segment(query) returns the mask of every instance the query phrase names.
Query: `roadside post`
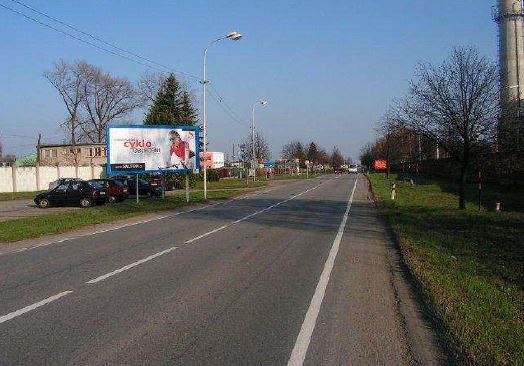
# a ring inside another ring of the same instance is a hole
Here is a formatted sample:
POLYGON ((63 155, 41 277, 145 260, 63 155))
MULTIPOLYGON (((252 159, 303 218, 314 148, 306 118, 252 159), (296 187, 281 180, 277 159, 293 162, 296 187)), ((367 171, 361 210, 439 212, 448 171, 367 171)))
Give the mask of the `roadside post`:
POLYGON ((136 203, 139 203, 139 183, 138 178, 139 180, 139 176, 140 175, 136 174, 136 180, 135 184, 136 194, 136 203))
POLYGON ((481 211, 482 197, 482 177, 480 169, 478 172, 478 210, 481 211))
POLYGON ((185 187, 186 203, 189 203, 190 201, 189 181, 189 173, 186 173, 185 178, 185 187))
POLYGON ((396 194, 396 183, 394 183, 392 184, 391 193, 391 200, 395 200, 396 194))
POLYGON ((306 179, 309 179, 309 162, 310 164, 309 160, 307 160, 305 161, 306 169, 306 179))

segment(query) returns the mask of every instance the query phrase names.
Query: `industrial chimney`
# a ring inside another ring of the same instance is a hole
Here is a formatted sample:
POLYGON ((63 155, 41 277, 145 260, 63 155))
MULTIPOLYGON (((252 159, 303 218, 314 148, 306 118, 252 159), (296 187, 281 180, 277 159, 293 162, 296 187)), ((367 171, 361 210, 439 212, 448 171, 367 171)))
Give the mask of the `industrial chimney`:
POLYGON ((524 99, 524 14, 522 0, 498 0, 498 5, 495 18, 499 26, 500 40, 500 50, 501 94, 503 104, 512 104, 516 102, 520 108, 524 99))
MULTIPOLYGON (((516 137, 520 139, 522 120, 524 113, 524 10, 522 0, 498 0, 498 4, 495 10, 495 19, 498 23, 499 31, 500 82, 501 92, 501 104, 504 116, 501 122, 500 129, 503 135, 516 137)), ((501 136, 505 141, 500 142, 506 145, 511 143, 501 136)))

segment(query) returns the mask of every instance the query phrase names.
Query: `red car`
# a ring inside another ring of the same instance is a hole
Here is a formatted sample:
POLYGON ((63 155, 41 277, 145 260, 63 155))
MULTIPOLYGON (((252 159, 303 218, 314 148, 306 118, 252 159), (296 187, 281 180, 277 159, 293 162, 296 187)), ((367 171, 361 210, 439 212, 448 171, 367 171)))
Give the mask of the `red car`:
POLYGON ((117 180, 111 179, 94 179, 87 182, 97 188, 106 190, 107 202, 112 203, 119 202, 125 200, 128 196, 128 188, 124 184, 117 180))

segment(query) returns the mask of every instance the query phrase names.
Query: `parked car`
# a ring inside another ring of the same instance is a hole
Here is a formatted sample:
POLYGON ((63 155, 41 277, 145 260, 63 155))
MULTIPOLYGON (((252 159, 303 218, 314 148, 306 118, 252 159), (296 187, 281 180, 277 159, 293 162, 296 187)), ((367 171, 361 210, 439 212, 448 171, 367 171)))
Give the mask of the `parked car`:
POLYGON ((92 186, 106 192, 107 201, 110 203, 120 202, 124 200, 128 197, 128 188, 121 182, 117 180, 113 179, 93 179, 88 181, 92 186))
POLYGON ((90 207, 106 201, 106 193, 84 181, 77 180, 71 181, 71 180, 60 183, 54 188, 46 192, 41 193, 34 197, 34 201, 37 206, 41 208, 47 208, 51 206, 78 205, 82 207, 90 207))
POLYGON ((60 178, 50 183, 49 184, 49 190, 51 190, 55 188, 59 185, 65 183, 79 181, 83 181, 82 179, 78 178, 60 178))
POLYGON ((171 180, 166 178, 162 179, 162 176, 152 176, 150 177, 149 177, 148 181, 152 186, 161 190, 163 185, 165 190, 166 191, 170 191, 174 189, 174 182, 171 180))
POLYGON ((334 171, 335 174, 342 174, 346 171, 344 169, 340 168, 335 168, 334 171))
MULTIPOLYGON (((139 195, 144 196, 152 197, 157 196, 155 197, 161 196, 162 193, 160 188, 152 186, 150 183, 143 179, 138 179, 138 191, 139 195)), ((127 187, 129 195, 136 195, 136 178, 122 177, 116 177, 115 180, 120 181, 123 185, 127 187)))

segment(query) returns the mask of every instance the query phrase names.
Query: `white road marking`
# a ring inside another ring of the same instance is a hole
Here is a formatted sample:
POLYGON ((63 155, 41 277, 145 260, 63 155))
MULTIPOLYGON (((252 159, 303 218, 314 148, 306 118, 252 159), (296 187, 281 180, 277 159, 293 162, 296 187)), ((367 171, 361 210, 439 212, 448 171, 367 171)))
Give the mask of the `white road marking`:
POLYGON ((304 362, 322 303, 329 280, 344 232, 347 221, 350 211, 358 181, 358 174, 357 176, 346 209, 328 257, 326 261, 314 294, 310 304, 300 331, 288 362, 288 366, 302 366, 304 362))
POLYGON ((47 298, 43 300, 15 311, 3 316, 0 316, 0 324, 10 320, 21 315, 36 309, 58 299, 69 294, 74 291, 65 291, 58 294, 47 298))
POLYGON ((211 204, 189 210, 178 212, 171 214, 152 218, 135 222, 112 227, 85 234, 68 237, 58 240, 43 243, 29 247, 23 247, 10 252, 0 253, 0 256, 12 253, 18 253, 39 248, 61 243, 81 238, 118 230, 125 228, 143 224, 177 216, 194 212, 220 205, 224 205, 240 199, 245 199, 262 194, 264 194, 276 189, 276 187, 249 195, 238 197, 232 199, 211 204))
POLYGON ((255 216, 272 209, 307 193, 318 188, 322 184, 319 184, 311 188, 298 194, 294 195, 287 199, 277 203, 255 212, 251 214, 229 223, 221 226, 210 231, 188 240, 183 243, 190 244, 217 232, 221 231, 233 225, 237 224, 255 216))
POLYGON ((125 266, 121 268, 103 275, 86 282, 88 284, 94 284, 104 280, 115 275, 128 270, 139 265, 166 254, 178 248, 179 247, 172 247, 165 250, 149 256, 145 258, 125 266))

